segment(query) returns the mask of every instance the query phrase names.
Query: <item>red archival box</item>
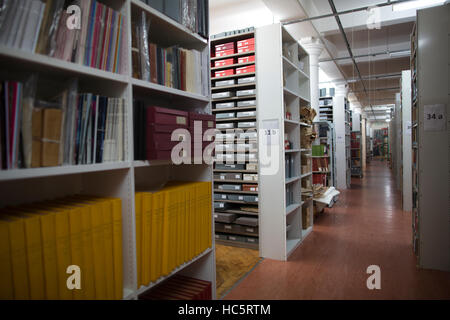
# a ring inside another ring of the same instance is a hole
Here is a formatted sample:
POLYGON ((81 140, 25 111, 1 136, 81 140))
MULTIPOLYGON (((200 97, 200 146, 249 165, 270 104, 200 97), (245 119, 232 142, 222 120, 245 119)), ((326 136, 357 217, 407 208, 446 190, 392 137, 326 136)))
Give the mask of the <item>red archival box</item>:
POLYGON ((251 56, 242 57, 238 58, 238 62, 239 64, 244 63, 255 62, 255 56, 253 55, 249 55, 251 56))
POLYGON ((237 42, 237 46, 238 48, 252 45, 254 46, 255 42, 255 38, 250 38, 248 39, 242 40, 237 42))
POLYGON ((232 65, 234 64, 234 59, 232 58, 228 58, 230 59, 219 60, 215 61, 215 62, 214 66, 217 67, 222 67, 232 65))
POLYGON ((228 76, 233 75, 235 74, 235 70, 233 69, 225 69, 227 70, 215 71, 214 76, 215 78, 228 76))
POLYGON ((235 52, 235 50, 233 49, 229 50, 228 50, 216 52, 216 57, 224 57, 229 55, 233 55, 235 52))
POLYGON ((254 65, 243 67, 241 67, 236 69, 236 74, 237 74, 254 73, 255 71, 255 66, 254 65))
POLYGON ((238 53, 243 53, 255 51, 255 45, 248 45, 250 46, 245 46, 238 48, 238 53))
POLYGON ((230 50, 234 50, 235 48, 235 43, 233 42, 227 42, 229 43, 220 44, 215 46, 215 51, 216 53, 222 51, 230 50))

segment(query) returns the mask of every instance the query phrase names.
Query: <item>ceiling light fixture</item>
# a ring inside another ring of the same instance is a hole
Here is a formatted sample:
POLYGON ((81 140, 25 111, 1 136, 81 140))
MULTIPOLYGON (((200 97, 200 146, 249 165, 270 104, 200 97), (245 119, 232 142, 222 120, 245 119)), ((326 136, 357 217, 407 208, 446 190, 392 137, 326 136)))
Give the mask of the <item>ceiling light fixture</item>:
POLYGON ((391 122, 391 119, 387 119, 385 120, 387 123, 391 122))
POLYGON ((406 2, 403 3, 393 4, 392 9, 394 11, 402 11, 416 9, 420 9, 434 6, 443 4, 447 0, 418 0, 414 1, 406 2))
POLYGON ((404 57, 409 56, 411 55, 411 51, 409 50, 403 50, 405 51, 390 52, 389 54, 391 58, 398 57, 404 57))

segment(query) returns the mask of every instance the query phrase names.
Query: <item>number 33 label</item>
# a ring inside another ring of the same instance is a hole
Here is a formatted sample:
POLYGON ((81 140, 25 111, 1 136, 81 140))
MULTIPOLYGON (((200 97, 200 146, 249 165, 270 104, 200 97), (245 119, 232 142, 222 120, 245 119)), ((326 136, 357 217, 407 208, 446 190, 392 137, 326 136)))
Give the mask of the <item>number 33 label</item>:
POLYGON ((424 131, 441 131, 446 130, 446 105, 442 104, 435 105, 424 105, 424 131))

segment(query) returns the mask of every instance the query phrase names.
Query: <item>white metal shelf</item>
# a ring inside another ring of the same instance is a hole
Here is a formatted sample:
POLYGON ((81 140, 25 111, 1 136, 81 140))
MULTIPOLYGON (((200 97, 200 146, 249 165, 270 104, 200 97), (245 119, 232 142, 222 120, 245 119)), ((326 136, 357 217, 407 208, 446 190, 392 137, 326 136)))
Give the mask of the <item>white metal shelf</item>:
POLYGON ((22 169, 4 170, 0 171, 0 182, 18 180, 34 178, 42 178, 54 176, 58 176, 74 174, 79 174, 95 172, 110 171, 114 170, 127 169, 131 167, 130 162, 109 162, 111 163, 92 164, 67 166, 49 167, 34 168, 26 169, 22 169))
POLYGON ((300 203, 296 203, 292 204, 287 207, 286 206, 285 215, 287 216, 294 212, 294 211, 298 209, 302 206, 302 202, 300 203))
MULTIPOLYGON (((244 56, 253 55, 255 54, 255 51, 248 51, 250 52, 238 53, 237 53, 225 56, 219 57, 211 57, 211 61, 221 60, 224 59, 240 57, 244 56)), ((218 79, 212 78, 212 80, 216 80, 218 79)))

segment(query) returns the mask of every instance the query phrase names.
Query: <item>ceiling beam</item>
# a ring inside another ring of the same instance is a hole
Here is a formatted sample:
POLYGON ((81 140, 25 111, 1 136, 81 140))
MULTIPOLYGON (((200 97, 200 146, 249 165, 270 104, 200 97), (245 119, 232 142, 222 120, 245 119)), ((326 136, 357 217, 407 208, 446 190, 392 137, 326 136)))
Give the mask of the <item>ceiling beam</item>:
POLYGON ((383 7, 400 3, 413 1, 415 0, 399 0, 395 1, 389 1, 382 3, 370 6, 361 7, 353 9, 341 11, 340 12, 334 11, 330 14, 326 14, 313 17, 304 18, 291 20, 283 22, 281 23, 284 25, 288 25, 292 24, 306 22, 321 19, 333 17, 338 17, 341 15, 355 13, 353 12, 366 11, 374 7, 383 7))
POLYGON ((348 79, 349 82, 354 82, 366 80, 380 79, 393 78, 399 78, 403 75, 400 73, 388 73, 386 74, 375 74, 367 76, 364 76, 360 78, 358 77, 348 79))
MULTIPOLYGON (((367 91, 371 92, 388 91, 392 91, 399 90, 402 88, 398 87, 392 87, 388 88, 380 88, 368 89, 367 91)), ((351 92, 356 93, 360 93, 365 91, 360 90, 354 91, 350 89, 351 92)))
MULTIPOLYGON (((360 55, 354 55, 354 59, 370 57, 374 57, 382 55, 387 55, 399 53, 407 51, 408 50, 396 50, 394 51, 387 51, 375 53, 360 55)), ((348 60, 352 58, 348 56, 346 57, 342 57, 326 59, 321 60, 318 62, 334 62, 344 60, 348 60)), ((406 56, 410 56, 410 54, 408 55, 404 55, 406 56)))

